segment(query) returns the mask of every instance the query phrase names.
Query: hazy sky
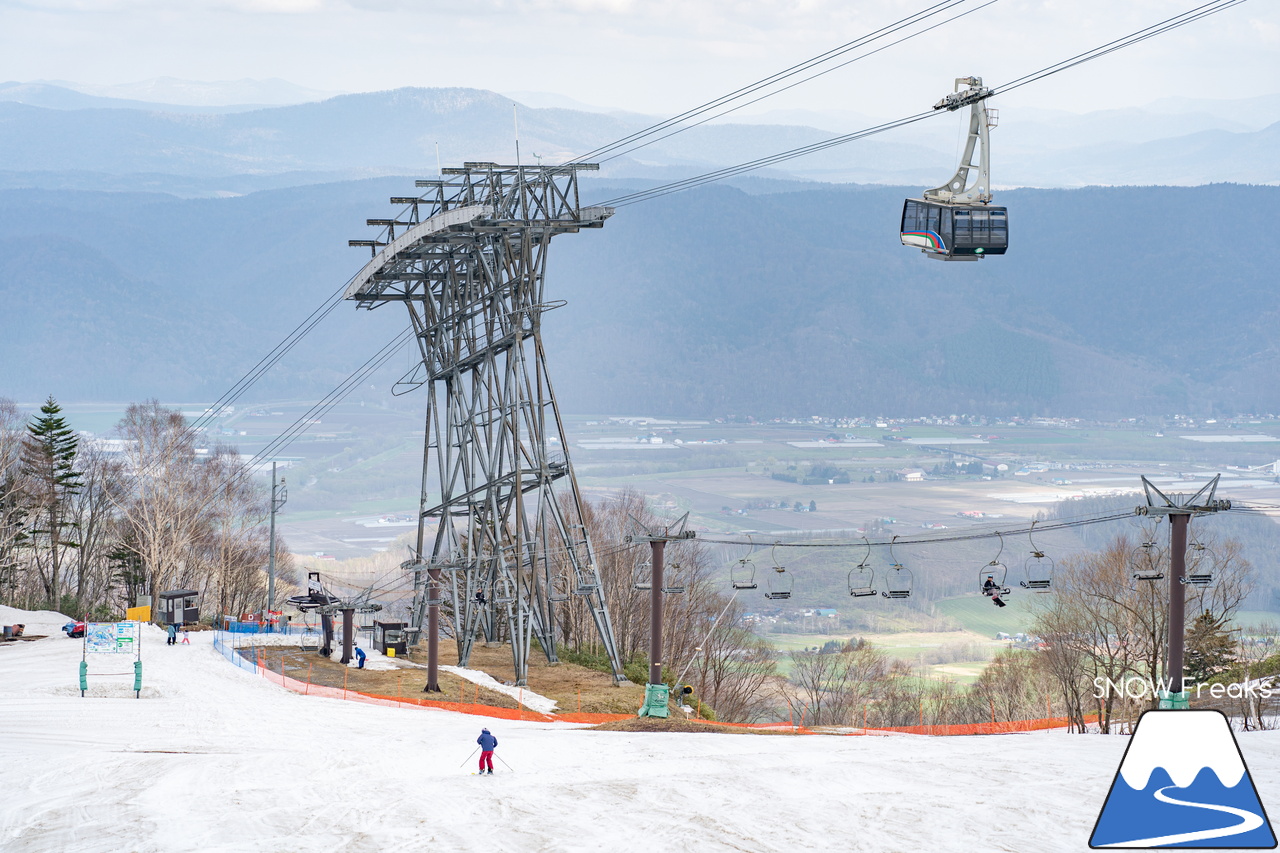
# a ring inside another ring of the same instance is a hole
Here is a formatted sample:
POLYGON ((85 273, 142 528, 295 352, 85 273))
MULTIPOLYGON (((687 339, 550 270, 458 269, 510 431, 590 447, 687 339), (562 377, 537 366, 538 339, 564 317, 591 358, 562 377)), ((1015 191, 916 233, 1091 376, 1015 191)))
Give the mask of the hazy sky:
MULTIPOLYGON (((62 79, 95 84, 123 83, 160 76, 205 80, 276 77, 326 91, 364 91, 409 86, 467 86, 503 91, 546 91, 593 103, 657 114, 672 114, 816 54, 929 5, 932 0, 778 0, 194 0, 0 0, 0 80, 62 79)), ((838 109, 896 118, 932 105, 958 75, 980 74, 990 85, 1014 78, 1194 6, 1199 0, 1002 0, 968 17, 769 101, 771 108, 838 109)), ((1252 0, 1228 11, 1008 96, 1010 103, 1079 111, 1143 104, 1162 97, 1243 97, 1280 92, 1280 1, 1252 0)))

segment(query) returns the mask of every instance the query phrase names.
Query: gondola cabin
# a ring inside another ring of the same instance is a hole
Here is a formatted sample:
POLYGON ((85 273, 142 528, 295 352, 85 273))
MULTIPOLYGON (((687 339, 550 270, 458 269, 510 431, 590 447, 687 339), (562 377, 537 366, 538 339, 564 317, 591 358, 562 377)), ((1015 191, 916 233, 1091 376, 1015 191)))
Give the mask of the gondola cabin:
POLYGON ((1008 244, 1008 217, 1006 208, 985 204, 954 204, 933 202, 920 199, 907 199, 904 204, 901 225, 901 242, 905 245, 919 248, 927 255, 942 260, 978 260, 989 254, 1005 254, 1008 244))

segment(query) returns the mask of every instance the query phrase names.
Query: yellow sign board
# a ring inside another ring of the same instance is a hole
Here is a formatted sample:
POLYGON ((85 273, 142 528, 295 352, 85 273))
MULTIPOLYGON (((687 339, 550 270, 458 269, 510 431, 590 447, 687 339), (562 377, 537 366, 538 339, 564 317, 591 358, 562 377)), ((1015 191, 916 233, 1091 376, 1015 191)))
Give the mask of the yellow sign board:
POLYGON ((126 620, 130 621, 149 622, 151 619, 151 609, 150 605, 135 607, 126 609, 126 620))

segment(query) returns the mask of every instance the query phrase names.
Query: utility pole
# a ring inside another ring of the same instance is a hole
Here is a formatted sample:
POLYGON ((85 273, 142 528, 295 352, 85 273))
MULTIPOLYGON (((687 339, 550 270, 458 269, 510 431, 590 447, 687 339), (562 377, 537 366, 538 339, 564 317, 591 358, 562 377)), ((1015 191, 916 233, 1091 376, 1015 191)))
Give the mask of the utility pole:
POLYGON ((683 530, 688 517, 687 513, 674 524, 659 530, 647 530, 637 523, 644 532, 625 537, 627 542, 649 542, 651 549, 652 572, 650 584, 651 599, 650 604, 651 617, 649 650, 650 664, 644 704, 638 712, 638 716, 668 717, 669 689, 662 678, 663 595, 665 591, 664 561, 666 544, 671 541, 695 539, 695 531, 683 530))
POLYGON ((1159 708, 1163 710, 1188 709, 1189 699, 1184 688, 1185 618, 1186 554, 1189 524, 1193 516, 1229 510, 1231 506, 1230 500, 1217 500, 1214 495, 1221 475, 1215 475, 1211 481, 1190 497, 1177 494, 1170 496, 1160 491, 1144 475, 1141 479, 1148 505, 1136 508, 1137 515, 1166 516, 1170 523, 1170 557, 1168 626, 1165 676, 1169 689, 1159 693, 1159 708))
POLYGON ((268 613, 274 609, 275 604, 276 550, 275 546, 276 536, 276 515, 280 508, 287 502, 287 487, 282 477, 277 484, 277 462, 272 461, 272 491, 270 513, 269 556, 268 575, 268 602, 267 607, 268 613))

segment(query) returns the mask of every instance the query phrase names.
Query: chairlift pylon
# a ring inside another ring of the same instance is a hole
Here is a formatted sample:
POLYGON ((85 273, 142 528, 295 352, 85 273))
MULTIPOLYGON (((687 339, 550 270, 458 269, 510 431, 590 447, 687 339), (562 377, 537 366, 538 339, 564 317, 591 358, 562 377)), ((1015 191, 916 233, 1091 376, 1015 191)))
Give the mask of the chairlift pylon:
POLYGON ((864 537, 866 551, 859 563, 850 570, 848 577, 848 583, 850 596, 855 598, 874 597, 878 594, 874 586, 875 576, 870 561, 871 548, 868 540, 864 537))
POLYGON ((885 579, 886 589, 881 593, 882 597, 890 599, 905 599, 911 596, 913 584, 913 576, 910 570, 897 561, 893 553, 893 545, 897 538, 896 534, 889 544, 891 565, 885 579))

